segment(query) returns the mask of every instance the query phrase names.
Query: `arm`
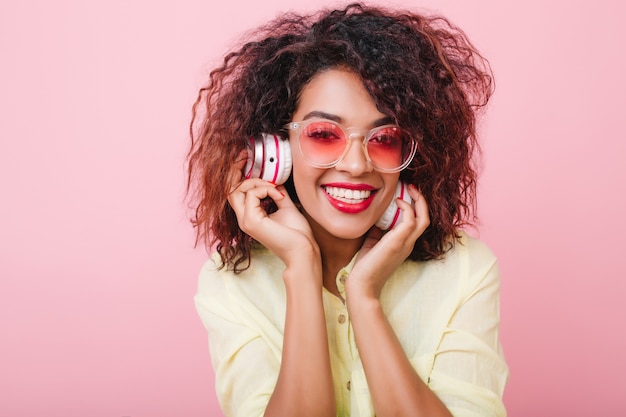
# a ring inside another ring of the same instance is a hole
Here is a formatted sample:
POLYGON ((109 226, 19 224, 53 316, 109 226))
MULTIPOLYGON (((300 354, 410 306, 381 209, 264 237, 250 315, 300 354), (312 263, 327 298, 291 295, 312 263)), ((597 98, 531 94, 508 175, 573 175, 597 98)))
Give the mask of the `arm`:
MULTIPOLYGON (((430 348, 422 353, 422 360, 410 355, 409 359, 414 369, 419 369, 421 378, 455 417, 503 417, 507 414, 501 399, 508 376, 508 370, 499 341, 499 273, 495 259, 482 243, 463 238, 454 250, 452 275, 430 276, 431 282, 443 280, 443 284, 437 287, 440 291, 448 288, 451 295, 428 297, 429 310, 444 303, 445 307, 433 312, 433 316, 421 320, 430 320, 420 325, 420 329, 428 329, 429 333, 424 335, 430 348)), ((391 324, 400 331, 413 333, 415 328, 404 327, 411 324, 402 324, 402 317, 411 317, 416 311, 405 301, 400 314, 391 324)), ((394 393, 382 391, 384 396, 397 394, 407 398, 415 394, 407 393, 405 382, 398 378, 393 383, 394 393)), ((385 371, 392 373, 387 357, 390 351, 387 347, 384 354, 379 353, 376 364, 381 364, 383 377, 385 371)), ((359 343, 359 349, 382 345, 375 339, 359 343)), ((350 315, 355 327, 357 318, 356 312, 350 315)), ((369 333, 366 338, 377 337, 369 333)), ((370 372, 368 376, 368 383, 372 380, 370 372)), ((416 342, 403 340, 410 345, 416 342)), ((364 367, 368 365, 363 357, 364 367)), ((374 388, 370 386, 373 397, 374 388)), ((374 326, 370 323, 370 331, 374 326)))
POLYGON ((379 298, 383 285, 394 270, 406 259, 415 241, 429 224, 428 208, 423 198, 412 185, 408 190, 415 201, 415 214, 411 216, 412 207, 398 200, 404 211, 402 223, 383 237, 378 229, 373 229, 363 246, 356 263, 346 283, 346 298, 357 345, 371 395, 375 412, 377 417, 396 416, 406 416, 451 417, 450 413, 445 406, 420 378, 406 356, 395 334, 383 312, 379 298))
POLYGON ((428 301, 437 309, 439 299, 447 305, 446 309, 438 311, 436 323, 427 337, 433 341, 431 369, 423 369, 424 374, 418 376, 413 369, 417 366, 416 358, 407 358, 388 320, 383 313, 379 299, 384 283, 408 253, 412 244, 428 225, 428 214, 425 200, 409 187, 415 202, 415 216, 411 216, 412 210, 401 201, 397 201, 404 209, 403 222, 383 237, 375 228, 364 244, 346 284, 347 304, 376 415, 380 417, 388 415, 480 417, 493 416, 506 417, 506 411, 502 403, 502 395, 509 372, 499 344, 499 274, 495 257, 484 245, 464 235, 448 259, 451 263, 446 268, 446 272, 437 278, 445 280, 438 289, 448 294, 428 301))
POLYGON ((350 301, 350 314, 355 335, 355 339, 364 368, 377 417, 392 416, 426 416, 430 417, 441 416, 452 416, 446 407, 422 380, 416 372, 406 356, 392 328, 384 315, 379 300, 368 297, 363 297, 356 301, 350 301))
POLYGON ((314 278, 321 277, 320 267, 319 263, 303 262, 300 266, 288 267, 283 276, 287 294, 286 314, 281 366, 276 386, 264 416, 335 416, 335 405, 326 326, 322 301, 321 285, 314 278), (319 266, 312 270, 311 265, 319 266))
POLYGON ((209 259, 202 268, 198 283, 198 290, 194 300, 198 314, 207 330, 211 361, 215 375, 215 389, 224 417, 258 417, 262 416, 275 384, 280 364, 280 350, 282 341, 280 335, 282 308, 274 315, 264 309, 262 305, 254 305, 251 295, 261 290, 268 292, 269 300, 272 304, 278 304, 278 292, 272 290, 275 286, 265 284, 253 287, 250 291, 237 285, 241 280, 248 279, 247 274, 257 274, 258 270, 249 270, 238 276, 233 276, 232 272, 217 269, 219 259, 209 259))
MULTIPOLYGON (((322 300, 322 278, 320 253, 307 221, 297 209, 282 187, 276 187, 259 179, 250 179, 236 185, 228 200, 235 211, 241 229, 261 243, 280 258, 286 265, 283 275, 286 293, 286 311, 281 363, 276 385, 265 411, 266 417, 292 415, 321 417, 335 415, 334 393, 328 346, 328 340, 322 300), (269 197, 275 200, 278 210, 269 216, 261 206, 261 199, 269 197)), ((237 170, 233 175, 240 176, 237 170)))
MULTIPOLYGON (((282 411, 288 407, 300 407, 305 411, 307 406, 299 401, 319 400, 314 389, 330 386, 316 381, 314 373, 305 374, 296 367, 286 366, 283 344, 287 344, 283 335, 285 324, 285 290, 280 277, 272 277, 271 273, 282 268, 282 264, 274 257, 264 252, 261 256, 255 257, 256 263, 248 270, 237 276, 226 270, 218 270, 216 266, 219 262, 218 258, 207 261, 201 272, 195 303, 199 314, 208 331, 211 357, 216 379, 216 391, 224 415, 230 417, 259 417, 265 414, 269 401, 274 401, 274 412, 281 412, 285 415, 301 415, 282 411), (291 371, 301 391, 306 392, 305 397, 289 386, 289 379, 284 377, 291 371), (285 385, 283 391, 276 386, 281 370, 281 361, 283 373, 280 377, 285 385), (282 392, 285 401, 275 401, 282 392), (315 383, 318 387, 307 387, 309 383, 315 383)), ((304 361, 300 361, 298 365, 323 367, 311 357, 304 361)), ((304 346, 305 354, 309 354, 314 349, 304 346)), ((311 329, 307 322, 302 331, 311 329)), ((318 413, 315 409, 310 413, 318 413)))

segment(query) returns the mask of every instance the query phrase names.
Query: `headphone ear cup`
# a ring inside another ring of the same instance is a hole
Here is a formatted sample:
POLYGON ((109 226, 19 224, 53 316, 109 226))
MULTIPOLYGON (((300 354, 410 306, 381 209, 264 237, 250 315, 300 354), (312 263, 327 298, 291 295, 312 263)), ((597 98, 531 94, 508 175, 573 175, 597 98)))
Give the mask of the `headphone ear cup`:
POLYGON ((392 201, 376 224, 376 226, 383 230, 391 230, 395 225, 401 221, 402 215, 402 210, 397 206, 396 200, 398 197, 411 204, 413 203, 412 199, 408 193, 408 186, 404 183, 399 181, 396 187, 396 190, 392 201))
POLYGON ((248 158, 244 172, 247 178, 260 178, 278 185, 282 184, 287 181, 290 175, 292 167, 292 157, 288 140, 274 134, 267 134, 264 133, 250 138, 250 147, 248 150, 248 158))
POLYGON ((288 139, 283 138, 274 136, 278 138, 275 143, 278 147, 277 156, 277 165, 275 168, 275 180, 270 181, 278 185, 284 184, 288 179, 291 174, 292 168, 292 155, 290 147, 290 143, 288 139))

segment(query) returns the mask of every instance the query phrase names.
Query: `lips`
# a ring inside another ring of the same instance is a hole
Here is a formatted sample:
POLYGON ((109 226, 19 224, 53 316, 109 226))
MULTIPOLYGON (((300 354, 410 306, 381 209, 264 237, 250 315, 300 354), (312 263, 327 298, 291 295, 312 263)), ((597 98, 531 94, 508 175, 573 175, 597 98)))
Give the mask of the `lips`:
POLYGON ((367 209, 372 202, 376 191, 372 186, 365 184, 327 184, 322 187, 329 202, 336 209, 345 213, 358 213, 367 209))

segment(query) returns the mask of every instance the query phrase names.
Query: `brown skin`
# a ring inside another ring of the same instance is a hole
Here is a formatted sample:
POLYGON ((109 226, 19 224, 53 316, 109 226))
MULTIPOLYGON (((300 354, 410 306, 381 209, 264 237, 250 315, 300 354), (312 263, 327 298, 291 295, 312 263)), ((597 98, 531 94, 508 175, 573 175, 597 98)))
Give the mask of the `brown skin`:
MULTIPOLYGON (((221 65, 211 72, 194 105, 190 127, 191 145, 188 155, 188 191, 193 210, 192 221, 196 227, 198 241, 219 252, 224 267, 238 273, 248 268, 253 241, 237 224, 237 217, 226 200, 230 185, 214 178, 226 178, 239 154, 247 145, 250 136, 261 132, 285 134, 284 124, 292 120, 304 87, 321 71, 336 68, 348 68, 357 73, 379 109, 418 141, 418 152, 408 168, 401 173, 404 182, 416 185, 428 201, 431 224, 415 243, 410 259, 420 261, 441 258, 450 248, 458 229, 473 222, 476 187, 475 151, 479 150, 476 134, 476 115, 488 102, 493 86, 489 65, 461 31, 444 18, 411 12, 353 4, 338 10, 329 9, 305 15, 284 14, 246 36, 248 42, 226 55, 221 65)), ((296 197, 292 187, 288 185, 292 199, 296 197)))
MULTIPOLYGON (((230 177, 231 191, 228 199, 242 230, 260 242, 281 259, 287 265, 283 276, 287 299, 282 361, 276 386, 264 416, 335 416, 336 412, 326 326, 322 301, 322 285, 338 296, 335 280, 337 272, 360 250, 357 260, 346 284, 346 301, 377 416, 450 416, 449 412, 437 397, 423 382, 412 367, 381 308, 379 297, 384 284, 397 267, 407 259, 415 242, 430 223, 426 200, 413 185, 408 188, 414 202, 413 206, 403 201, 396 202, 403 211, 403 221, 385 235, 373 225, 389 203, 398 174, 383 174, 373 170, 359 146, 352 146, 345 158, 334 167, 325 169, 313 168, 292 152, 294 160, 294 181, 302 206, 300 211, 288 196, 285 189, 258 179, 242 180, 243 161, 232 169, 230 177), (330 181, 364 183, 377 187, 376 199, 367 209, 355 214, 341 213, 329 204, 320 185, 330 181), (270 215, 264 211, 260 200, 267 197, 275 200, 278 210, 270 215)), ((303 90, 293 120, 313 109, 340 115, 348 126, 366 129, 382 116, 360 81, 353 73, 331 69, 315 77, 303 90), (330 85, 338 93, 336 97, 326 88, 330 85)))

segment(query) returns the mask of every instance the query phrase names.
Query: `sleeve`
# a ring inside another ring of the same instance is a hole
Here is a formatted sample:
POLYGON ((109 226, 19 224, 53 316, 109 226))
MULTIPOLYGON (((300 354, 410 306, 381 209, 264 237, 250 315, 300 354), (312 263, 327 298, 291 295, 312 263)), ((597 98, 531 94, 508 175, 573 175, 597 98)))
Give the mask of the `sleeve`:
POLYGON ((200 274, 197 294, 194 299, 197 311, 208 332, 210 355, 216 378, 216 391, 223 413, 228 417, 254 417, 263 415, 274 388, 280 367, 280 354, 264 334, 263 329, 254 321, 245 319, 250 315, 241 306, 241 302, 226 283, 230 279, 240 279, 227 271, 218 271, 214 261, 210 260, 203 267, 200 274))
POLYGON ((502 400, 504 387, 508 378, 508 370, 499 341, 499 298, 500 278, 498 266, 495 258, 487 248, 483 247, 479 253, 468 254, 462 261, 465 267, 460 269, 467 271, 466 279, 462 280, 458 307, 449 320, 435 354, 429 385, 446 405, 455 417, 503 417, 507 415, 502 400))

